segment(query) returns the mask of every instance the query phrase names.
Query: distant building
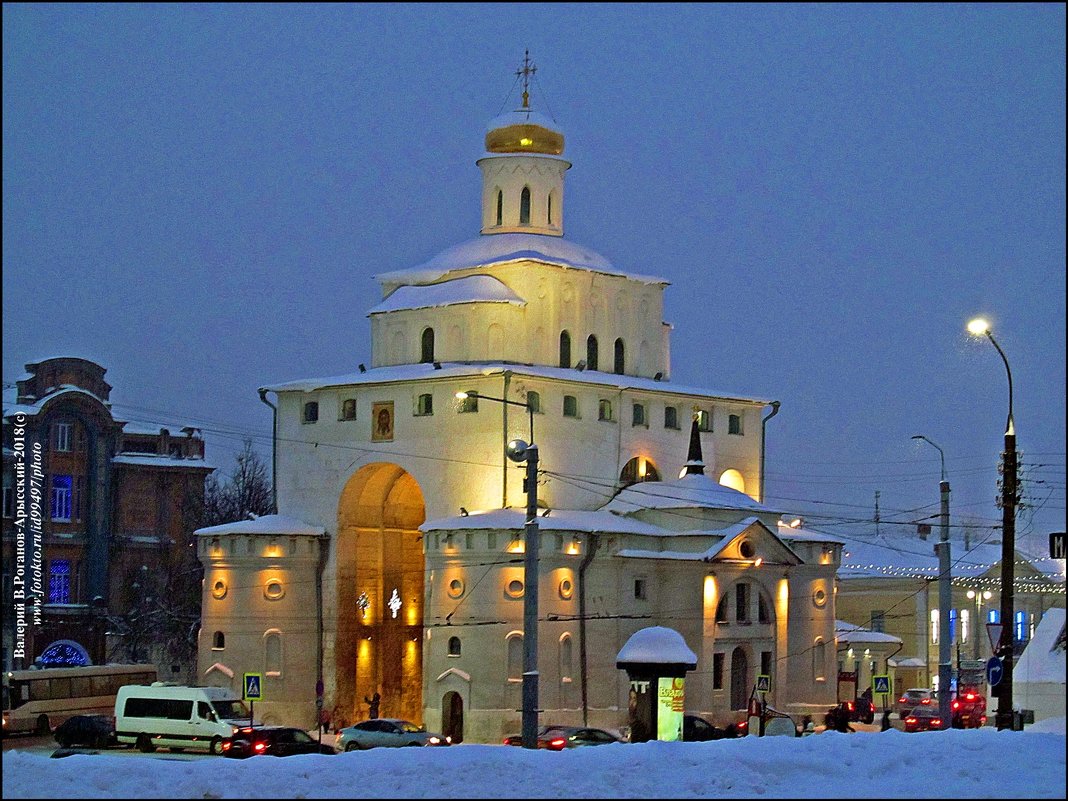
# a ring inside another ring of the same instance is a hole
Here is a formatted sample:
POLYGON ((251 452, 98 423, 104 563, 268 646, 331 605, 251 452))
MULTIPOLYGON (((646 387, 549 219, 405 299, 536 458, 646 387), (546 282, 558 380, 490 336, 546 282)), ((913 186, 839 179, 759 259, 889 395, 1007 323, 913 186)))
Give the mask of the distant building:
MULTIPOLYGON (((108 616, 121 615, 150 600, 143 596, 139 575, 160 570, 162 561, 189 547, 192 516, 203 505, 205 477, 213 468, 204 462, 204 442, 197 429, 128 423, 113 413, 109 400, 111 387, 105 380, 105 368, 86 359, 61 357, 26 364, 26 374, 17 381, 17 399, 3 407, 3 592, 4 596, 3 669, 39 664, 103 663, 112 659, 112 651, 123 643, 108 640, 108 616), (43 625, 26 629, 26 658, 14 657, 15 631, 11 613, 16 552, 15 531, 16 492, 14 428, 24 425, 27 449, 39 442, 42 456, 43 555, 41 585, 43 595, 43 625)), ((172 665, 161 666, 161 676, 170 676, 172 665)), ((147 649, 136 656, 150 659, 147 649)))
MULTIPOLYGON (((543 720, 625 725, 629 687, 614 658, 632 633, 651 624, 676 628, 700 659, 686 703, 725 721, 741 718, 758 674, 772 675, 771 702, 786 710, 824 710, 834 699, 834 573, 842 546, 837 538, 779 525, 779 512, 762 503, 764 420, 772 401, 671 384, 670 325, 663 320, 665 279, 620 270, 599 253, 564 238, 564 136, 554 123, 525 106, 490 123, 478 163, 482 178, 481 234, 409 270, 381 273, 382 300, 371 309, 372 358, 349 374, 266 385, 260 393, 276 393, 278 516, 198 531, 205 578, 199 667, 201 679, 238 688, 242 672, 265 672, 266 700, 256 708, 276 720, 311 725, 316 707, 309 667, 321 668, 326 707, 335 723, 365 719, 375 691, 381 694, 381 715, 408 718, 468 740, 491 741, 518 729, 523 595, 524 475, 504 454, 511 438, 534 439, 541 449, 540 656, 543 720)), ((709 341, 709 374, 730 349, 709 341)))
MULTIPOLYGON (((903 647, 887 661, 896 689, 938 686, 940 615, 949 614, 951 642, 950 653, 954 670, 960 660, 988 659, 992 654, 986 624, 1000 622, 1000 543, 968 544, 952 541, 952 608, 943 612, 939 607, 939 565, 930 540, 903 537, 862 539, 843 533, 844 548, 837 576, 837 615, 840 620, 899 638, 903 647)), ((1062 561, 1031 557, 1017 550, 1015 568, 1013 638, 1018 656, 1034 634, 1035 626, 1049 608, 1065 608, 1065 588, 1062 561)), ((839 671, 872 673, 871 658, 854 648, 851 654, 839 647, 839 671)))

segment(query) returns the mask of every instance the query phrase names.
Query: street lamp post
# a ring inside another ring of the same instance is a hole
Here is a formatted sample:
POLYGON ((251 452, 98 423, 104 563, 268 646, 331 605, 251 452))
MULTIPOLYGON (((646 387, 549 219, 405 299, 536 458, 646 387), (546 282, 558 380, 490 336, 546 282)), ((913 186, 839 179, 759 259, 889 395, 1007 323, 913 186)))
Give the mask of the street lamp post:
POLYGON ((912 439, 923 440, 937 449, 940 453, 941 465, 940 493, 941 499, 940 522, 940 541, 936 544, 934 549, 939 559, 939 684, 938 689, 939 715, 944 722, 950 720, 951 710, 950 688, 952 680, 950 613, 952 605, 951 547, 949 540, 949 514, 950 486, 946 476, 944 453, 943 449, 924 435, 914 435, 912 439))
POLYGON ((998 686, 999 702, 995 719, 997 730, 1014 729, 1012 682, 1013 678, 1014 600, 1013 594, 1015 547, 1015 512, 1017 500, 1017 464, 1016 441, 1013 413, 1013 390, 1011 370, 1005 354, 992 335, 989 323, 981 318, 970 321, 966 329, 973 335, 987 337, 1000 355, 1006 370, 1008 382, 1008 413, 1004 441, 1003 466, 1001 505, 1003 518, 1002 527, 1002 549, 1000 622, 1003 627, 998 655, 1002 658, 1003 669, 1001 681, 998 686))
POLYGON ((539 683, 538 660, 538 628, 540 531, 537 514, 537 495, 538 447, 533 441, 533 408, 528 404, 471 392, 457 392, 456 397, 462 400, 469 397, 488 400, 526 408, 529 414, 531 443, 516 438, 507 443, 506 454, 512 461, 526 464, 524 487, 527 498, 524 544, 524 601, 522 701, 522 747, 536 750, 538 745, 539 683))

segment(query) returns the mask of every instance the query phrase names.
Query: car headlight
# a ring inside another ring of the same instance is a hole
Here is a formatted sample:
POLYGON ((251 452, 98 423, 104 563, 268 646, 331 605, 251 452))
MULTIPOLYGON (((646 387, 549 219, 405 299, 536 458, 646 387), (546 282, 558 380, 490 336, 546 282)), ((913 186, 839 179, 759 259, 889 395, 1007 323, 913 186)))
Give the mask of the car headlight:
POLYGON ((437 745, 441 742, 440 738, 439 738, 435 736, 432 736, 428 738, 428 742, 432 745, 437 745))

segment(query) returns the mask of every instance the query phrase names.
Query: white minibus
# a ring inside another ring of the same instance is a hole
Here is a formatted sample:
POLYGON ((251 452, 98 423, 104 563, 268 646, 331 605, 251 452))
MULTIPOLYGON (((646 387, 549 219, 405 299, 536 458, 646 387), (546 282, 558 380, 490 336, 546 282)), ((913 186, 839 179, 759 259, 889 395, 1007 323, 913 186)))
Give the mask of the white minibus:
POLYGON ((230 690, 217 687, 190 687, 157 682, 146 686, 126 686, 119 688, 115 704, 115 720, 116 734, 119 744, 134 744, 143 752, 148 753, 161 746, 177 751, 187 749, 203 749, 217 755, 222 740, 232 736, 240 727, 252 724, 248 709, 242 700, 230 690))

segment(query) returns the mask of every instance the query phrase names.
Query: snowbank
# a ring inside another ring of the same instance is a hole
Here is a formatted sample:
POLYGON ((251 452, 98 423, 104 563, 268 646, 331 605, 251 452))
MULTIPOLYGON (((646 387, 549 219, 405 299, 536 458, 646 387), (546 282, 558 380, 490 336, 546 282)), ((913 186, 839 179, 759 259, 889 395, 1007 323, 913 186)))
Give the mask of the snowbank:
POLYGON ((431 749, 381 749, 330 756, 258 757, 243 761, 211 757, 194 761, 173 761, 126 754, 75 756, 57 760, 11 751, 3 756, 3 798, 323 798, 634 798, 719 798, 738 797, 855 798, 867 795, 884 798, 1065 798, 1065 736, 986 729, 909 734, 899 732, 840 734, 834 732, 803 738, 768 737, 701 743, 650 743, 597 746, 558 753, 489 745, 468 745, 431 749))

